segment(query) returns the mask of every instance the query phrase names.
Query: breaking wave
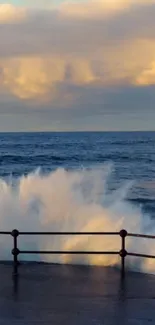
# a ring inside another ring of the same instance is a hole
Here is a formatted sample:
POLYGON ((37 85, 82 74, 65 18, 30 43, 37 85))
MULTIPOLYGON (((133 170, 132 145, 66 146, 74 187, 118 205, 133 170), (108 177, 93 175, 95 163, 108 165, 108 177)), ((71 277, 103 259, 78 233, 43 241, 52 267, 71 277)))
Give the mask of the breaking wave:
MULTIPOLYGON (((144 215, 140 207, 132 204, 125 199, 132 184, 128 182, 122 187, 114 191, 108 191, 108 181, 111 171, 109 167, 104 167, 99 169, 85 169, 74 171, 68 171, 62 168, 45 175, 43 175, 39 169, 32 173, 15 180, 0 180, 0 229, 9 231, 16 228, 20 231, 91 231, 95 232, 100 231, 120 231, 123 227, 129 232, 136 232, 154 234, 155 230, 155 223, 148 215, 144 215)), ((20 249, 33 250, 80 250, 84 251, 107 250, 120 250, 121 242, 119 236, 80 236, 19 236, 18 244, 20 249)), ((118 256, 98 255, 54 255, 20 256, 20 260, 31 260, 62 263, 98 265, 119 265, 120 261, 118 256)), ((128 251, 150 254, 155 254, 155 244, 152 240, 136 239, 128 237, 126 240, 128 251)), ((143 259, 127 257, 126 259, 128 267, 133 269, 151 273, 155 273, 155 261, 150 259, 143 259)), ((0 235, 0 259, 11 260, 12 237, 0 235)))

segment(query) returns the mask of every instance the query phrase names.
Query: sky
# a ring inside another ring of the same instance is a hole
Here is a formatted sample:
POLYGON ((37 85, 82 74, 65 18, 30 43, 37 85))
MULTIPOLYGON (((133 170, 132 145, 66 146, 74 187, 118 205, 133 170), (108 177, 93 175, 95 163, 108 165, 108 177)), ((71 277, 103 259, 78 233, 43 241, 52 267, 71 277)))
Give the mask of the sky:
POLYGON ((124 131, 155 130, 155 0, 37 0, 0 0, 0 132, 29 131, 124 131))

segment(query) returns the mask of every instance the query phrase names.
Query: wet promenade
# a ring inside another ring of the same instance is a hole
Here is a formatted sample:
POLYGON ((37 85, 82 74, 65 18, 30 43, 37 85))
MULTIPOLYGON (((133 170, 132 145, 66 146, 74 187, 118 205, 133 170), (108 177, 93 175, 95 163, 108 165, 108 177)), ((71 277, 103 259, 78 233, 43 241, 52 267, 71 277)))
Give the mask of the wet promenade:
POLYGON ((155 324, 155 276, 145 275, 134 273, 127 273, 124 283, 121 282, 120 271, 109 268, 92 267, 67 266, 36 264, 29 264, 20 266, 18 283, 14 282, 12 276, 12 269, 11 265, 0 265, 0 325, 39 325, 43 324, 52 325, 116 325, 148 325, 155 324))

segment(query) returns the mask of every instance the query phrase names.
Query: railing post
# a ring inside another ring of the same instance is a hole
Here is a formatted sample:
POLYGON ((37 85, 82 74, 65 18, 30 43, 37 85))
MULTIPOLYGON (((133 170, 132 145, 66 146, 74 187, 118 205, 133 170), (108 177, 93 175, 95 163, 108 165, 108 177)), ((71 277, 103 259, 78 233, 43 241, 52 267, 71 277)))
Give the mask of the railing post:
POLYGON ((127 254, 127 252, 125 248, 125 239, 127 235, 127 231, 123 229, 120 231, 120 235, 122 239, 121 248, 120 252, 119 252, 121 259, 121 275, 123 279, 125 275, 125 258, 127 254))
POLYGON ((18 275, 18 258, 19 250, 17 246, 17 238, 19 234, 19 231, 17 229, 13 229, 11 234, 13 238, 13 246, 14 246, 12 250, 13 260, 13 275, 18 275))

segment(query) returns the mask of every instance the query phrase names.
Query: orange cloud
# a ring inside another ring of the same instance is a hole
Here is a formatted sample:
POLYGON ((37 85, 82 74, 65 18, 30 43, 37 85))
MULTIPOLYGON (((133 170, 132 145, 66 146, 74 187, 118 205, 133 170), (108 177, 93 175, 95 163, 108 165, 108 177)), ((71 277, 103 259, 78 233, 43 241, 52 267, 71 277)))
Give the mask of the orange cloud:
POLYGON ((122 85, 132 85, 137 86, 155 84, 155 35, 153 25, 155 29, 155 24, 150 15, 155 9, 155 0, 99 0, 95 1, 93 0, 82 3, 64 3, 56 10, 28 10, 15 7, 11 5, 0 5, 0 22, 3 22, 3 34, 0 34, 0 50, 1 84, 8 92, 21 99, 26 100, 47 100, 54 103, 62 98, 68 98, 72 100, 71 94, 67 92, 62 94, 62 86, 71 85, 74 87, 106 87, 122 85), (13 23, 9 29, 8 22, 18 22, 18 26, 13 23), (145 14, 146 25, 142 24, 143 20, 141 18, 145 14))
POLYGON ((72 2, 68 1, 64 1, 61 5, 59 11, 60 12, 62 16, 66 16, 70 18, 77 18, 86 19, 101 16, 110 16, 129 9, 134 6, 140 5, 139 6, 151 4, 155 4, 155 0, 90 0, 88 1, 80 2, 76 1, 72 2))
POLYGON ((141 86, 155 85, 155 61, 153 62, 152 62, 148 68, 144 69, 136 79, 135 82, 136 85, 141 86))
POLYGON ((10 4, 0 4, 0 24, 9 23, 21 22, 22 20, 26 18, 26 9, 22 8, 19 8, 14 6, 10 4))
POLYGON ((5 86, 10 90, 13 94, 22 99, 33 99, 43 98, 48 96, 48 93, 54 93, 56 89, 51 87, 58 82, 63 80, 64 74, 64 63, 62 59, 56 58, 51 59, 47 57, 46 58, 34 57, 23 57, 25 58, 13 59, 3 61, 3 78, 5 86))

